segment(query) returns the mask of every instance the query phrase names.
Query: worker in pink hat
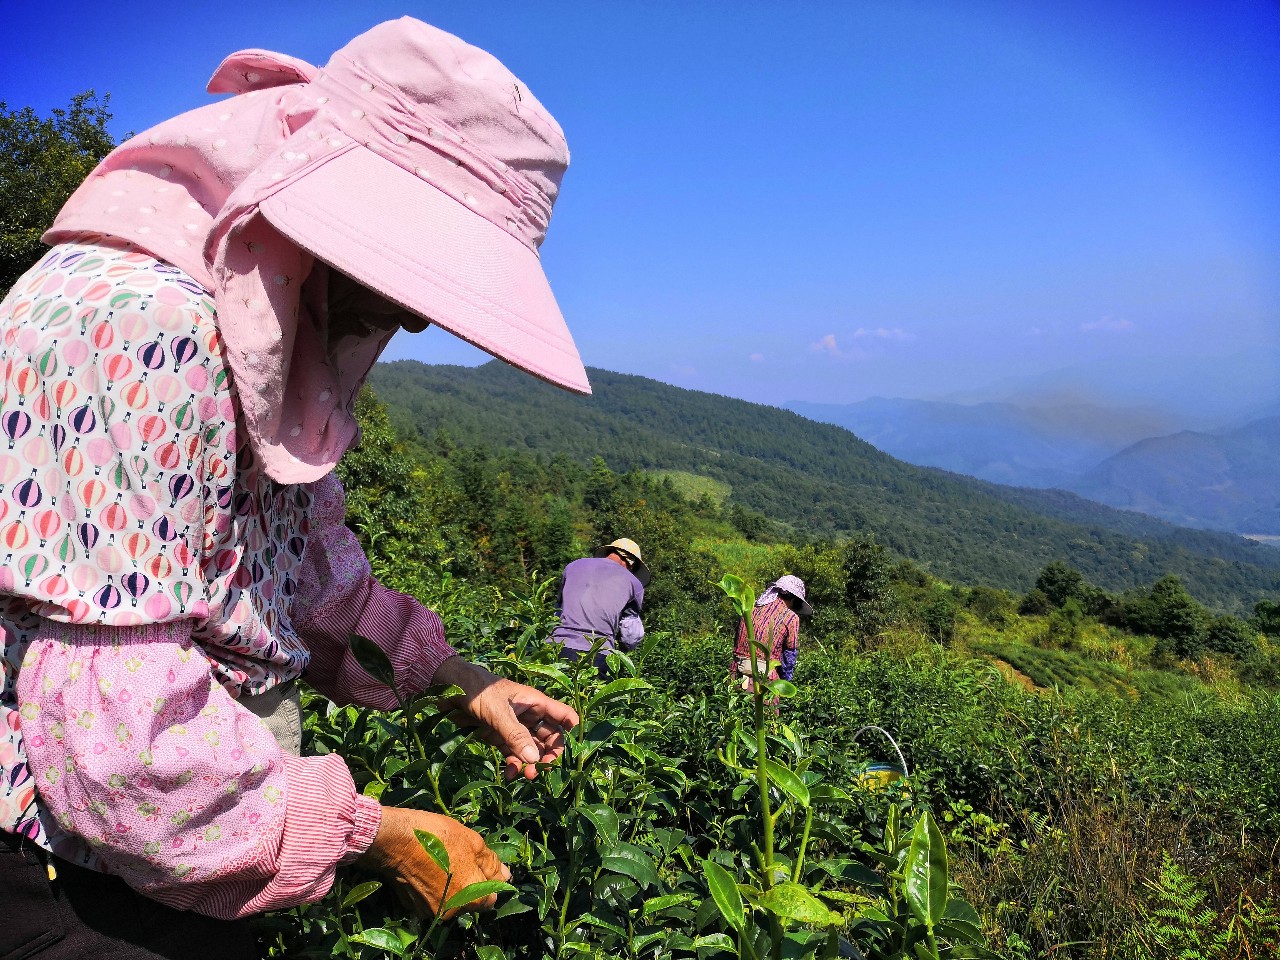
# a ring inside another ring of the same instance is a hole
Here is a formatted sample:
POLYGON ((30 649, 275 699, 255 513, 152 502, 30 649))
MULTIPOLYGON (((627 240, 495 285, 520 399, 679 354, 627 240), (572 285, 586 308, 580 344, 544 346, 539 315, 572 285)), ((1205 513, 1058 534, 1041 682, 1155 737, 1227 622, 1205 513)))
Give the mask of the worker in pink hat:
POLYGON ((257 49, 234 54, 216 70, 208 90, 232 95, 138 134, 108 156, 68 202, 44 238, 52 248, 0 302, 0 612, 4 665, 0 707, 0 949, 51 957, 252 957, 253 941, 241 917, 319 899, 346 862, 378 869, 422 912, 438 909, 444 876, 414 840, 414 828, 440 835, 451 853, 454 887, 510 875, 475 832, 441 815, 387 808, 359 793, 339 756, 299 757, 298 678, 337 701, 385 709, 435 683, 460 686, 459 710, 505 755, 509 775, 531 776, 563 751, 562 731, 579 720, 570 706, 462 660, 445 640, 439 616, 379 584, 348 529, 335 464, 358 437, 352 406, 362 382, 394 331, 436 325, 551 383, 589 394, 586 374, 537 256, 569 156, 561 130, 525 86, 489 54, 409 18, 377 26, 340 49, 324 68, 257 49), (348 647, 353 633, 375 641, 395 666, 395 692, 362 670, 348 647))
POLYGON ((806 586, 799 577, 787 574, 772 582, 756 599, 751 613, 754 636, 757 644, 763 644, 768 652, 767 658, 751 649, 745 618, 739 622, 733 660, 730 669, 731 676, 748 692, 754 692, 753 676, 768 679, 792 679, 798 659, 800 617, 812 617, 813 609, 806 599, 806 586))

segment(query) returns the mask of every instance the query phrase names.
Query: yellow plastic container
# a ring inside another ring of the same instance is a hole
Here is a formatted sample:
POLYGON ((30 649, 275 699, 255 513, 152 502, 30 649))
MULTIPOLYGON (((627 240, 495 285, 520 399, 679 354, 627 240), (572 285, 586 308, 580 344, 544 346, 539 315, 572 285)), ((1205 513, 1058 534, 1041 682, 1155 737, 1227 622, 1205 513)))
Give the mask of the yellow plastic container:
POLYGON ((858 776, 858 786, 870 792, 875 792, 903 778, 904 774, 903 770, 897 765, 889 763, 872 763, 858 776))

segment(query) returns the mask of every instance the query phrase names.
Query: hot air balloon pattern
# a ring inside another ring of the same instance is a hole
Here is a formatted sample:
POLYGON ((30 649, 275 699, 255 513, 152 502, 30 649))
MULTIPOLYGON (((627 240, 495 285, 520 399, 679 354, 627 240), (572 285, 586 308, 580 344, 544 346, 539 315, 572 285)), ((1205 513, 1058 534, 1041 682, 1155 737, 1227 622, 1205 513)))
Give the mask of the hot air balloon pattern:
MULTIPOLYGON (((6 657, 33 637, 40 618, 124 628, 140 624, 177 622, 207 652, 216 678, 235 692, 248 685, 259 691, 300 673, 309 655, 293 631, 290 610, 299 587, 313 493, 309 486, 277 486, 264 474, 245 433, 236 429, 236 401, 209 295, 182 273, 137 250, 69 245, 56 246, 0 306, 0 384, 8 388, 0 412, 0 613, 6 657), (23 602, 20 624, 6 605, 13 597, 23 602)), ((53 827, 31 820, 24 828, 41 837, 53 827)), ((0 721, 10 703, 0 698, 0 721)), ((7 811, 0 797, 0 827, 7 811)))

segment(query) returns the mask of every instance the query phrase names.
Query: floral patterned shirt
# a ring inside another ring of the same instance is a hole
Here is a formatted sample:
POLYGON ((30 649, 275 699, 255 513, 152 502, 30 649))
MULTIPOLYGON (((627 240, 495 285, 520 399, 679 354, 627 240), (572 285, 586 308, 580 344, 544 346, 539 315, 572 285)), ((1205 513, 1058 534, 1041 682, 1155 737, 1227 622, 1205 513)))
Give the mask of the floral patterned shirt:
POLYGON ((345 641, 355 629, 387 649, 404 692, 426 687, 438 664, 453 654, 434 613, 376 583, 356 542, 342 525, 343 491, 334 476, 310 485, 278 485, 263 473, 237 421, 238 397, 222 357, 214 305, 206 292, 180 271, 128 245, 89 238, 55 247, 0 302, 0 664, 0 829, 22 835, 65 858, 116 874, 158 900, 217 916, 237 916, 312 899, 327 890, 337 864, 369 846, 381 815, 376 803, 358 795, 338 758, 286 758, 260 720, 236 702, 301 675, 336 699, 390 708, 396 697, 355 665, 345 641))

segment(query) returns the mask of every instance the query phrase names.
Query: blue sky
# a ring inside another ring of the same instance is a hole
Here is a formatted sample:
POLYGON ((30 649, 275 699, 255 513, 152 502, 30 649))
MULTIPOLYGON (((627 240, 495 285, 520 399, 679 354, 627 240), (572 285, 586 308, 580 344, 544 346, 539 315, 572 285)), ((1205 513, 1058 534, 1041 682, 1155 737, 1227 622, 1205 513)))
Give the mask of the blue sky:
MULTIPOLYGON (((586 363, 759 401, 853 401, 869 395, 978 398, 1044 386, 1223 417, 1280 399, 1280 7, 1269 0, 1004 2, 675 3, 665 2, 242 3, 19 3, 6 5, 7 56, 0 68, 0 100, 45 111, 88 86, 111 94, 118 135, 208 101, 202 86, 221 57, 240 47, 267 47, 321 62, 352 35, 383 19, 412 13, 493 52, 525 81, 565 127, 573 157, 543 259, 586 363)), ((435 331, 394 341, 388 356, 475 363, 478 353, 435 331)))

